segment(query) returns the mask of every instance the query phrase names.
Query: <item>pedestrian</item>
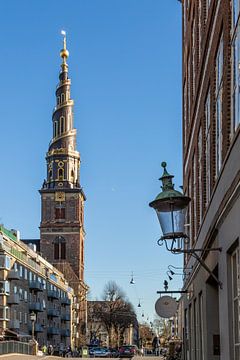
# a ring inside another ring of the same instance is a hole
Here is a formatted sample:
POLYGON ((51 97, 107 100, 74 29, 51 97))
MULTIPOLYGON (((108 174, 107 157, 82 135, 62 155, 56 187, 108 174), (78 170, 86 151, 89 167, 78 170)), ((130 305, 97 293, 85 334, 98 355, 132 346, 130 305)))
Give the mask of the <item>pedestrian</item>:
POLYGON ((50 344, 48 347, 48 355, 53 355, 54 350, 52 345, 50 344))
POLYGON ((47 353, 47 346, 44 344, 42 347, 42 351, 44 355, 47 353))

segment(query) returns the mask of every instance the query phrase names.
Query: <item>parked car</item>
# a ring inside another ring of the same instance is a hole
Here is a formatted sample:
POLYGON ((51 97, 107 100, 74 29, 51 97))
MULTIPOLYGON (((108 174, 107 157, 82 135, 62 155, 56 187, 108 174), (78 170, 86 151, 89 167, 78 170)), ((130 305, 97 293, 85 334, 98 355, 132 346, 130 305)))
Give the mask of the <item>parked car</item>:
POLYGON ((111 355, 111 353, 109 349, 101 347, 93 347, 95 348, 90 348, 89 353, 90 357, 110 357, 111 355))
POLYGON ((114 358, 120 357, 119 356, 119 350, 115 348, 109 348, 110 353, 111 355, 110 356, 114 358))
POLYGON ((130 358, 133 357, 133 356, 138 354, 138 349, 136 345, 124 345, 119 348, 119 357, 121 358, 126 357, 130 358))

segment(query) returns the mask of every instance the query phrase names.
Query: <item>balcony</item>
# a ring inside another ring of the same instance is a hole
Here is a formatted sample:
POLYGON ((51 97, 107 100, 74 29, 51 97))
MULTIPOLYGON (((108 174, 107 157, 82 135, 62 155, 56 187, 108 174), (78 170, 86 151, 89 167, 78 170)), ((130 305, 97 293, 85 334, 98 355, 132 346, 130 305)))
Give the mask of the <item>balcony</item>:
POLYGON ((29 288, 30 290, 39 291, 43 291, 43 287, 42 283, 41 283, 38 281, 29 281, 29 288))
POLYGON ((60 329, 56 327, 51 327, 51 326, 47 328, 47 334, 50 335, 59 335, 60 333, 60 329))
POLYGON ((8 297, 7 301, 9 305, 16 305, 20 303, 20 299, 19 294, 15 293, 17 294, 12 294, 8 297))
MULTIPOLYGON (((40 333, 44 332, 44 328, 43 328, 42 324, 38 323, 35 323, 34 326, 34 333, 40 333)), ((29 326, 29 332, 32 333, 32 323, 30 323, 29 326)))
POLYGON ((62 305, 66 305, 70 306, 71 304, 71 300, 69 298, 63 297, 65 298, 61 298, 61 303, 62 305))
POLYGON ((67 314, 62 314, 61 317, 61 321, 70 321, 71 320, 71 316, 70 313, 65 313, 67 314))
POLYGON ((29 305, 29 311, 39 312, 43 312, 43 307, 41 303, 39 302, 30 302, 29 305))
POLYGON ((20 276, 19 271, 16 271, 13 269, 9 271, 8 274, 8 280, 19 280, 20 278, 20 276))
POLYGON ((57 299, 59 299, 59 295, 57 291, 53 290, 47 290, 47 294, 48 298, 57 299))
POLYGON ((61 336, 64 337, 70 337, 70 329, 61 329, 61 336))
POLYGON ((19 329, 20 327, 20 321, 18 320, 11 320, 9 323, 9 329, 19 329))
POLYGON ((48 309, 47 312, 47 316, 50 317, 59 317, 60 315, 60 314, 59 310, 55 309, 48 309))

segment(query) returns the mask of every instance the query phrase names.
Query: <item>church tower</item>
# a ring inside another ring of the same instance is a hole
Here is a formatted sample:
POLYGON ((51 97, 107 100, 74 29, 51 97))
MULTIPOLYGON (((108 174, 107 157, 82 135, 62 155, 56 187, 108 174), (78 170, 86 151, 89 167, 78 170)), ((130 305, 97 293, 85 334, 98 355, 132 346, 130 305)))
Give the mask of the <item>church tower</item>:
POLYGON ((62 32, 64 36, 63 41, 63 48, 60 53, 62 61, 58 84, 56 90, 56 105, 54 108, 52 116, 52 127, 53 131, 51 140, 46 154, 47 172, 47 176, 40 191, 41 197, 40 249, 42 255, 62 272, 63 272, 70 285, 74 289, 79 301, 86 298, 87 287, 84 281, 84 202, 86 199, 83 191, 80 185, 80 155, 76 148, 76 132, 73 121, 73 108, 74 102, 71 98, 70 87, 71 89, 71 81, 68 75, 68 68, 67 59, 69 55, 66 45, 66 33, 62 32))

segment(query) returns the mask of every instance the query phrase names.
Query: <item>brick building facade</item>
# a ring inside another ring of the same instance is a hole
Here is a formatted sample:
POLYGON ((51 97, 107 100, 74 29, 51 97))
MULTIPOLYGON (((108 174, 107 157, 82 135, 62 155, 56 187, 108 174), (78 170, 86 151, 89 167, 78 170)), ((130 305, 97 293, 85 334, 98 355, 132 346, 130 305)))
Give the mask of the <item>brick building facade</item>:
POLYGON ((240 140, 240 82, 240 45, 239 0, 182 0, 183 26, 183 159, 184 191, 192 200, 189 207, 186 221, 188 234, 190 239, 190 248, 205 248, 222 247, 222 252, 208 251, 201 254, 205 262, 222 283, 222 288, 213 279, 192 257, 185 256, 185 267, 193 267, 193 271, 185 278, 184 288, 190 291, 184 298, 184 318, 182 332, 184 343, 184 358, 189 360, 240 359, 240 293, 239 236, 240 232, 239 219, 240 202, 239 198, 240 182, 240 164, 239 160, 240 140))

